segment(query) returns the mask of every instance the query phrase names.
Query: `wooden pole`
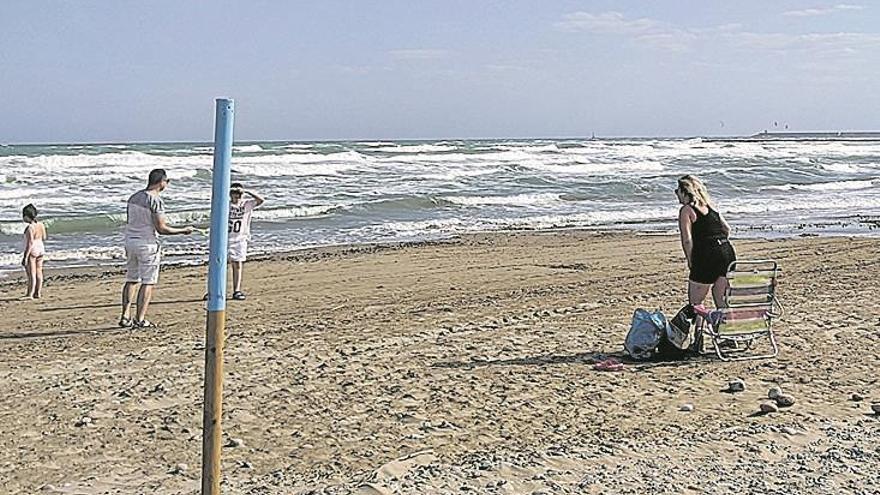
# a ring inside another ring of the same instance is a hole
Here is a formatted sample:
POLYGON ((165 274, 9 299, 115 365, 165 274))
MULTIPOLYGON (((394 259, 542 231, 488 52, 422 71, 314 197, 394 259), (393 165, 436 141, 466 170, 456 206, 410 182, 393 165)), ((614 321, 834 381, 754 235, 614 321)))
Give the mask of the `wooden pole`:
POLYGON ((223 367, 223 349, 224 345, 228 234, 227 230, 229 209, 230 167, 233 136, 234 102, 230 99, 217 99, 215 113, 214 163, 213 170, 209 256, 208 301, 206 324, 202 470, 202 495, 219 495, 221 476, 221 434, 223 367))

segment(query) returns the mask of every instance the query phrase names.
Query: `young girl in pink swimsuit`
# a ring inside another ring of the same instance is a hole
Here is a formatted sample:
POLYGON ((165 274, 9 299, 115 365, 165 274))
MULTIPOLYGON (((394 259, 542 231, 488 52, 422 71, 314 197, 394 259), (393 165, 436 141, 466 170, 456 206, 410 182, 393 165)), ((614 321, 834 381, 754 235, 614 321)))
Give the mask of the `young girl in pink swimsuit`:
POLYGON ((47 236, 46 227, 37 218, 38 213, 33 204, 29 204, 23 208, 22 215, 23 221, 28 224, 24 232, 24 249, 22 265, 25 269, 28 284, 26 297, 36 299, 41 297, 43 278, 43 258, 45 254, 45 248, 44 241, 47 236))

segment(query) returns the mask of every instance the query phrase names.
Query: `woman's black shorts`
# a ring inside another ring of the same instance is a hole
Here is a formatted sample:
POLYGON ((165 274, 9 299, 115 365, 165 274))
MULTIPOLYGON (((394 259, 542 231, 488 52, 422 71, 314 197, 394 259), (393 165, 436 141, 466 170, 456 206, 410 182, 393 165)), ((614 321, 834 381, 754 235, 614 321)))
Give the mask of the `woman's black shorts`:
POLYGON ((728 239, 707 239, 695 244, 692 252, 691 269, 689 275, 689 280, 703 284, 712 284, 720 277, 726 275, 729 264, 737 259, 733 246, 728 239))

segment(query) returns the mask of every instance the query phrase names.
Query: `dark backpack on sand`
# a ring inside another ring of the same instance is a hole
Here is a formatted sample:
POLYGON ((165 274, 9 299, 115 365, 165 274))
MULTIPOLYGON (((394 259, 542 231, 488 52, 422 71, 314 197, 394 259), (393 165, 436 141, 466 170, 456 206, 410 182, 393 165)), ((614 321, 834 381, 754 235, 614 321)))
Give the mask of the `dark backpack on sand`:
POLYGON ((655 357, 658 360, 679 360, 686 357, 689 338, 692 334, 696 336, 696 315, 693 305, 688 304, 682 308, 670 321, 658 345, 655 357))

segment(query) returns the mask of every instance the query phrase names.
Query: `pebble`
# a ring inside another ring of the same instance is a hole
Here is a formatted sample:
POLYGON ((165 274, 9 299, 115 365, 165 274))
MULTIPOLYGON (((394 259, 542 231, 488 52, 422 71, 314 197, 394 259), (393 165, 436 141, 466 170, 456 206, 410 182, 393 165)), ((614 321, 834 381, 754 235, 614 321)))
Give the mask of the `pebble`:
POLYGON ((746 387, 744 381, 740 379, 729 380, 728 387, 728 391, 733 392, 740 392, 744 391, 746 387))
POLYGON ((778 387, 773 387, 769 389, 768 394, 768 398, 775 400, 775 399, 781 395, 782 395, 782 390, 778 387))
POLYGON ((75 426, 80 427, 84 427, 89 426, 92 422, 92 418, 85 416, 75 423, 75 426))
POLYGON ((764 402, 760 404, 760 408, 761 412, 766 413, 770 413, 777 412, 779 407, 775 404, 771 402, 764 402))
POLYGON ((792 395, 783 394, 776 397, 776 402, 779 407, 789 407, 795 404, 795 399, 792 395))
POLYGON ((226 444, 225 446, 228 447, 235 448, 242 447, 244 446, 244 442, 242 439, 238 438, 230 438, 226 444))
POLYGON ((871 408, 874 413, 880 415, 880 403, 876 403, 871 405, 871 408))
POLYGON ((685 404, 681 405, 679 410, 685 412, 691 412, 695 409, 694 408, 693 404, 687 403, 689 404, 685 404))
POLYGON ((789 435, 796 435, 800 433, 799 431, 794 428, 786 426, 781 428, 781 432, 782 432, 789 435))
POLYGON ((863 401, 865 397, 858 393, 853 393, 850 398, 853 401, 863 401))
POLYGON ((179 463, 172 468, 167 472, 170 474, 181 474, 185 473, 188 469, 188 465, 185 463, 179 463))

